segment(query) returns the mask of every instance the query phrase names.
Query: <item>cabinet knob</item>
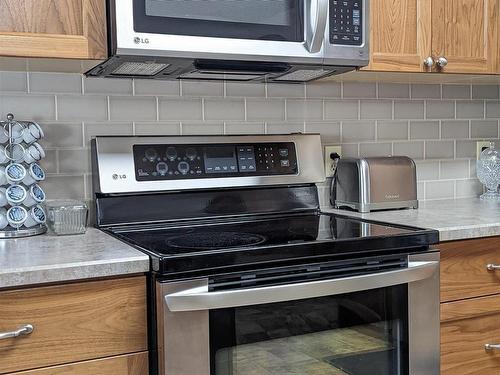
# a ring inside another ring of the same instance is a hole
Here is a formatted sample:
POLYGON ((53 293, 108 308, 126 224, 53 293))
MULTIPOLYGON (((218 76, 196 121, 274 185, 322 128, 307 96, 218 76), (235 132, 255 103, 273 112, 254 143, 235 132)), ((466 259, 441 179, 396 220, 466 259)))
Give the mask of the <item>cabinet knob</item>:
POLYGON ((448 64, 448 60, 444 57, 439 57, 436 62, 436 65, 437 63, 438 67, 443 68, 447 66, 448 64))
POLYGON ((0 340, 5 339, 12 338, 16 338, 16 337, 28 335, 32 333, 34 329, 33 325, 29 324, 26 324, 13 331, 9 332, 0 333, 0 340))
POLYGON ((485 344, 485 350, 489 351, 494 350, 500 350, 500 345, 496 344, 485 344))
POLYGON ((426 58, 423 63, 424 63, 424 66, 428 68, 432 68, 433 67, 435 62, 433 58, 430 56, 426 58))
POLYGON ((500 265, 492 264, 487 264, 486 268, 489 272, 490 271, 500 270, 500 265))

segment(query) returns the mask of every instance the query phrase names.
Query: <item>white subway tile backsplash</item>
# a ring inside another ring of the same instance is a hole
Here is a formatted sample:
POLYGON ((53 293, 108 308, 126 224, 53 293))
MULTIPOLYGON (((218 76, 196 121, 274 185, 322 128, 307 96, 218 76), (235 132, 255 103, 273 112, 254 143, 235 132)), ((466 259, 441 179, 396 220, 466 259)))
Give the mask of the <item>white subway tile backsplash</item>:
POLYGON ((441 85, 435 84, 411 84, 411 98, 418 99, 441 99, 441 85))
POLYGON ((342 88, 341 83, 333 82, 314 82, 306 84, 306 97, 311 98, 340 98, 342 95, 342 88))
POLYGON ((23 72, 0 72, 0 93, 5 92, 3 93, 26 92, 27 90, 27 73, 23 72))
POLYGON ((378 83, 378 98, 387 98, 402 99, 410 97, 410 89, 408 84, 386 83, 378 83))
POLYGON ((58 120, 67 121, 103 121, 108 120, 108 104, 107 97, 103 96, 97 96, 87 95, 83 96, 69 95, 59 95, 57 98, 57 104, 58 120))
POLYGON ((469 85, 444 85, 442 88, 442 98, 445 99, 470 99, 471 97, 471 86, 469 85))
POLYGON ((47 73, 29 73, 29 91, 35 93, 67 93, 82 94, 82 78, 80 74, 47 73))
POLYGON ((440 162, 440 179, 454 179, 469 178, 469 160, 448 160, 440 162))
POLYGON ((439 139, 440 131, 440 126, 439 121, 410 121, 410 139, 439 139))
POLYGON ((408 140, 408 121, 377 121, 377 140, 381 141, 382 140, 408 140))
POLYGON ((377 87, 376 83, 370 83, 348 82, 343 82, 343 98, 377 98, 377 87))
POLYGON ((426 119, 455 119, 455 101, 434 100, 426 101, 426 119))
POLYGON ((415 160, 419 160, 424 158, 424 141, 415 141, 413 142, 395 142, 393 145, 393 155, 398 156, 407 156, 415 160))
POLYGON ((84 78, 84 94, 113 94, 117 95, 121 94, 126 95, 132 95, 133 91, 133 84, 132 80, 128 79, 119 79, 99 78, 92 77, 88 78, 84 78))
POLYGON ((392 119, 393 105, 393 101, 369 100, 360 100, 360 119, 392 119))
POLYGON ((392 143, 361 143, 359 147, 359 155, 362 157, 373 157, 388 156, 392 155, 392 143))
POLYGON ((205 111, 204 120, 245 120, 245 103, 244 99, 213 99, 209 98, 204 100, 204 113, 205 111))
POLYGON ((374 141, 376 136, 376 130, 374 121, 343 121, 341 126, 342 136, 342 142, 349 142, 370 141, 374 141))
POLYGON ((11 95, 5 94, 0 96, 0 118, 5 120, 7 113, 13 113, 16 119, 21 120, 44 121, 56 120, 55 101, 55 95, 25 95, 21 94, 17 95, 11 95))
MULTIPOLYGON (((89 140, 95 135, 270 134, 298 132, 319 133, 324 144, 340 144, 345 157, 353 156, 408 155, 417 161, 419 199, 434 199, 477 195, 480 187, 475 177, 475 141, 470 139, 498 139, 500 111, 499 90, 498 85, 397 84, 366 82, 316 82, 305 85, 295 85, 219 82, 94 79, 72 74, 0 72, 0 114, 4 117, 7 112, 14 112, 16 118, 38 120, 47 132, 42 145, 47 149, 47 157, 43 164, 51 178, 45 186, 50 197, 60 195, 76 198, 91 198, 89 140)), ((320 186, 327 200, 327 185, 320 186)))
POLYGON ((394 101, 394 119, 424 119, 424 101, 418 100, 411 100, 407 101, 394 101))
POLYGON ((202 100, 198 98, 172 98, 158 97, 158 111, 159 119, 163 121, 164 120, 203 120, 202 100))
POLYGON ((432 181, 430 182, 425 182, 425 199, 430 200, 434 199, 438 199, 453 198, 455 194, 454 189, 455 191, 455 181, 432 181))
POLYGON ((498 138, 498 120, 471 120, 471 138, 498 138))
POLYGON ((146 95, 169 96, 179 96, 180 92, 180 81, 155 80, 147 79, 135 79, 134 82, 134 89, 135 95, 146 95))
POLYGON ((500 102, 498 101, 486 101, 486 112, 485 117, 488 118, 500 118, 500 102))
POLYGON ((324 115, 325 119, 358 119, 359 115, 359 100, 324 100, 324 115))
POLYGON ((220 81, 214 81, 202 82, 194 80, 181 80, 181 86, 182 96, 224 96, 224 83, 220 81))
POLYGON ((305 98, 305 84, 289 84, 275 83, 271 83, 267 85, 267 97, 290 98, 305 98))
POLYGON ((425 159, 454 159, 454 141, 425 141, 425 159))
POLYGON ((109 98, 110 121, 153 121, 157 120, 157 102, 155 97, 125 97, 113 96, 109 98))
POLYGON ((469 138, 469 121, 465 120, 441 120, 441 138, 446 139, 465 139, 469 138))
POLYGON ((247 120, 259 120, 268 121, 285 120, 285 100, 279 99, 260 99, 252 98, 246 100, 246 106, 247 120))
POLYGON ((461 101, 457 103, 456 110, 456 117, 462 119, 471 119, 484 118, 484 101, 475 100, 473 101, 461 101))
POLYGON ((266 85, 258 83, 250 83, 230 82, 226 82, 226 95, 234 97, 266 97, 266 85))
POLYGON ((180 122, 136 122, 134 128, 134 134, 137 135, 180 135, 181 131, 180 122))
POLYGON ((287 120, 295 121, 298 120, 322 120, 323 116, 323 101, 319 100, 310 100, 290 99, 286 99, 286 116, 287 120))

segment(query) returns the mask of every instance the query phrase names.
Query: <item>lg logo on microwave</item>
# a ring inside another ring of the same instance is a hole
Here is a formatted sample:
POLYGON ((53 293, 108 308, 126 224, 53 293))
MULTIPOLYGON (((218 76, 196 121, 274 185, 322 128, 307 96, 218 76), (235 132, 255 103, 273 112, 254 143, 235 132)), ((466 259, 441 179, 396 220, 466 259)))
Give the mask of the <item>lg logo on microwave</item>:
POLYGON ((126 174, 116 174, 116 173, 112 175, 112 179, 115 180, 123 180, 127 179, 127 178, 126 174))
POLYGON ((134 43, 137 44, 149 44, 149 42, 150 42, 148 38, 146 38, 134 37, 134 43))

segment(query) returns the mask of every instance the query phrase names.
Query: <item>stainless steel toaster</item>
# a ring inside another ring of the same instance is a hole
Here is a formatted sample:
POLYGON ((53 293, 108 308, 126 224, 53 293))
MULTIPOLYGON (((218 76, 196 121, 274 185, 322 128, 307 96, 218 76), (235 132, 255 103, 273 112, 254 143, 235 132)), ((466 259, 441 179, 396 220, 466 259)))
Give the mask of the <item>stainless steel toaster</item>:
POLYGON ((369 212, 375 210, 410 208, 418 208, 416 174, 416 167, 413 160, 404 156, 390 156, 388 157, 346 158, 341 158, 338 162, 334 178, 332 182, 331 202, 334 207, 341 208, 347 207, 362 212, 369 212))

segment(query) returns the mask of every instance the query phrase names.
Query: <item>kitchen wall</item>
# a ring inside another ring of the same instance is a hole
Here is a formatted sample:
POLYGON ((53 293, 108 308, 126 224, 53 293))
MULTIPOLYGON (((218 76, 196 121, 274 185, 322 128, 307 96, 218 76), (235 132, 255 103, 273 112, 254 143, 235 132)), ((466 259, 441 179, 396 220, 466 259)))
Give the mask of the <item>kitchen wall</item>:
MULTIPOLYGON (((11 111, 19 119, 38 121, 47 133, 43 143, 48 153, 43 165, 49 174, 44 186, 50 198, 91 198, 91 185, 89 141, 95 135, 200 134, 264 134, 298 132, 319 132, 325 144, 342 144, 344 156, 407 155, 415 159, 418 166, 418 193, 421 200, 477 196, 483 189, 475 177, 476 140, 499 138, 500 99, 498 86, 443 85, 331 82, 302 85, 178 82, 164 82, 141 80, 86 79, 77 74, 0 72, 0 119, 11 111)), ((322 200, 327 201, 327 185, 321 186, 322 200)))

